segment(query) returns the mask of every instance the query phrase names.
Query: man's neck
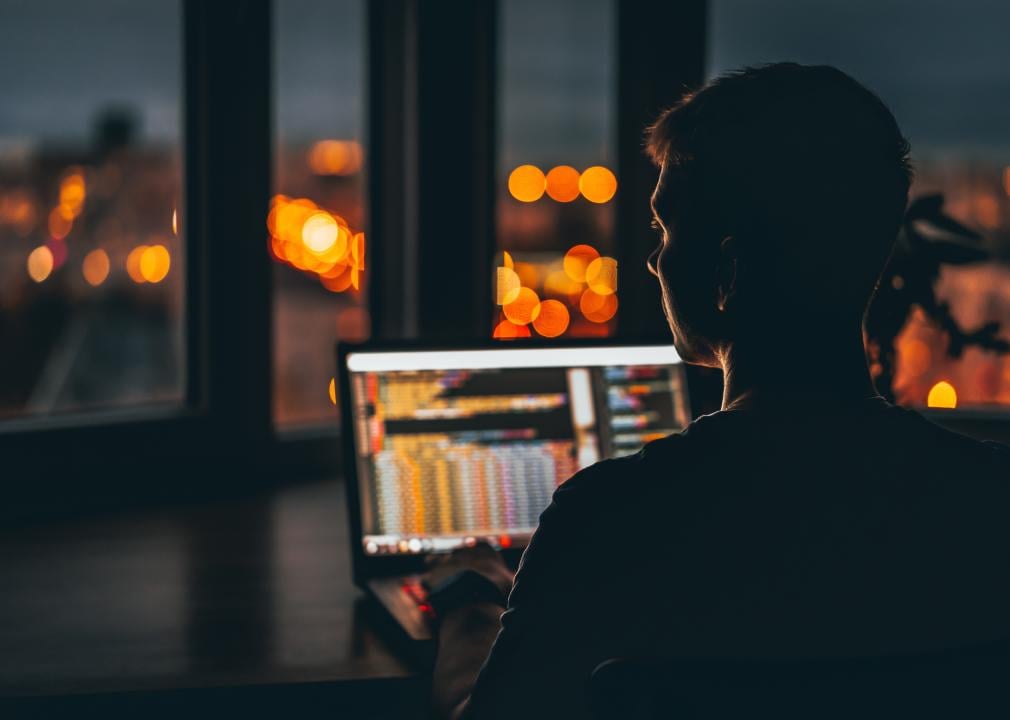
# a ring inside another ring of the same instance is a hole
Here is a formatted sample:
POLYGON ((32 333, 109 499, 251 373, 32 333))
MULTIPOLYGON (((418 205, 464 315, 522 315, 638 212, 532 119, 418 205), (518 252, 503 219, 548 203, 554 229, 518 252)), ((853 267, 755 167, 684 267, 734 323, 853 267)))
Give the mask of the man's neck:
POLYGON ((789 341, 772 338, 734 343, 724 349, 721 356, 724 378, 722 410, 748 408, 772 411, 788 409, 810 404, 836 406, 852 405, 877 395, 868 371, 860 327, 845 332, 798 336, 791 346, 789 341))

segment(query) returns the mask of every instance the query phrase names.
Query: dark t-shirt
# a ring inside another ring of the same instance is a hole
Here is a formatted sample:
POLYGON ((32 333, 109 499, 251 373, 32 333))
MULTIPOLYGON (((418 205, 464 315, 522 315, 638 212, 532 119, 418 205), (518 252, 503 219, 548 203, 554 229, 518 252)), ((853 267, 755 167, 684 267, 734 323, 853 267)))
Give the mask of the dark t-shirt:
POLYGON ((471 694, 468 717, 580 717, 588 714, 586 690, 590 672, 610 657, 829 657, 909 652, 992 640, 1010 627, 1010 448, 957 435, 879 399, 844 411, 808 410, 773 415, 740 409, 702 417, 683 432, 650 444, 634 456, 601 462, 575 475, 556 492, 523 559, 498 638, 471 694))

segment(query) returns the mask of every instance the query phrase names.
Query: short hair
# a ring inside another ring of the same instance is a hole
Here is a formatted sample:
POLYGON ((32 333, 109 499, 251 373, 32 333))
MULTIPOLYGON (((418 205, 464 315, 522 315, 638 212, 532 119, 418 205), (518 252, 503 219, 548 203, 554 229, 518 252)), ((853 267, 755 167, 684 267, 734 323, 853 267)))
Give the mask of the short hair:
POLYGON ((673 198, 677 223, 687 223, 696 236, 699 232, 716 241, 733 234, 771 283, 791 285, 780 290, 803 294, 802 302, 816 312, 836 312, 864 311, 888 258, 904 216, 912 174, 908 144, 889 109, 874 93, 834 67, 779 63, 742 69, 716 78, 663 113, 647 132, 647 152, 659 166, 667 165, 679 179, 673 192, 690 196, 673 198))

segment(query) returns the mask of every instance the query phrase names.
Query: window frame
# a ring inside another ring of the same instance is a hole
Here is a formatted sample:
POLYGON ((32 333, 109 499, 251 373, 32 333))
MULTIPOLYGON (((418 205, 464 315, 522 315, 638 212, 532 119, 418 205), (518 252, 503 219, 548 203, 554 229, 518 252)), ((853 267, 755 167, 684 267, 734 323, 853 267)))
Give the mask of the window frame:
POLYGON ((261 477, 270 453, 272 430, 270 411, 270 265, 263 241, 263 220, 269 205, 271 169, 270 42, 270 0, 237 0, 228 4, 183 0, 182 77, 180 112, 183 122, 183 223, 185 230, 184 390, 181 406, 147 407, 14 420, 0 424, 0 451, 15 482, 4 483, 11 496, 8 511, 33 513, 42 508, 116 505, 145 497, 184 494, 247 483, 249 477, 261 477), (234 252, 236 242, 247 243, 250 253, 234 252))
MULTIPOLYGON (((107 506, 147 499, 242 490, 299 476, 333 474, 341 467, 338 418, 310 430, 278 431, 272 416, 272 268, 263 227, 273 189, 272 0, 235 0, 227 4, 183 0, 183 69, 185 280, 185 390, 181 407, 131 409, 0 422, 0 449, 8 474, 8 513, 61 507, 107 506), (249 252, 234 252, 239 241, 249 252)), ((447 340, 485 338, 491 328, 491 263, 495 247, 495 128, 497 0, 367 0, 366 12, 366 207, 373 261, 369 302, 375 340, 423 337, 447 340), (431 149, 451 141, 467 151, 434 155, 431 149), (437 195, 446 186, 460 191, 448 202, 437 195), (443 78, 451 70, 452 88, 443 78)), ((617 166, 621 189, 616 199, 617 227, 624 228, 617 258, 624 268, 642 267, 657 239, 649 224, 648 198, 658 173, 641 152, 641 129, 704 77, 707 0, 657 4, 643 0, 617 1, 617 166)), ((617 338, 666 335, 655 286, 646 282, 623 284, 617 338)), ((1010 441, 1010 412, 967 409, 923 412, 931 420, 976 437, 1010 441)))

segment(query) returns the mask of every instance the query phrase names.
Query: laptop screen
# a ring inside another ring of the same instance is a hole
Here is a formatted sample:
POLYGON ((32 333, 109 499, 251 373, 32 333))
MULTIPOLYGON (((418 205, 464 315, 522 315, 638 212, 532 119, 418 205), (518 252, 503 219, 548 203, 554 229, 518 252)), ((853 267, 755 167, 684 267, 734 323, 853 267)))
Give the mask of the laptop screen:
POLYGON ((439 553, 482 540, 500 548, 525 546, 556 487, 580 469, 601 459, 633 453, 646 443, 681 429, 690 421, 683 368, 673 346, 600 346, 571 348, 501 348, 476 350, 351 352, 347 357, 356 464, 363 552, 371 556, 439 553))

